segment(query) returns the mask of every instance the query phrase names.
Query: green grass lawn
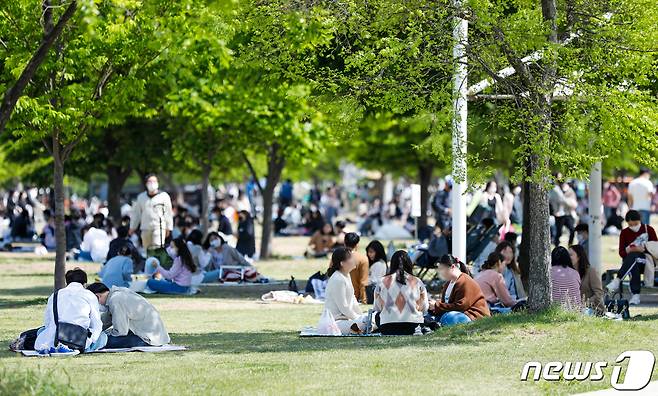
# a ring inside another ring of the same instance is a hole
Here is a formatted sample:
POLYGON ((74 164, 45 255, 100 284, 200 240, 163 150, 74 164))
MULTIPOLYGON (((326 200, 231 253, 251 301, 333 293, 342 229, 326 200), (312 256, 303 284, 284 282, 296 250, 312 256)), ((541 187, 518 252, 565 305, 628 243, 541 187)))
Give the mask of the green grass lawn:
MULTIPOLYGON (((471 325, 441 330, 426 337, 301 339, 296 336, 301 327, 317 323, 322 307, 312 306, 258 303, 258 297, 273 286, 260 287, 206 287, 200 295, 189 297, 148 296, 161 313, 174 343, 189 346, 189 351, 158 354, 95 354, 63 359, 23 358, 5 349, 0 352, 0 394, 135 394, 139 395, 192 394, 404 394, 418 393, 460 395, 471 394, 567 394, 609 387, 609 376, 602 382, 523 382, 519 380, 521 370, 526 361, 607 361, 612 364, 619 353, 632 349, 646 349, 658 354, 656 339, 658 308, 633 308, 633 315, 642 314, 631 321, 617 322, 565 313, 557 310, 538 315, 517 314, 482 320, 471 325)), ((5 255, 0 256, 0 343, 6 346, 20 331, 41 325, 45 301, 52 288, 52 260, 25 255, 5 255)), ((258 264, 262 273, 281 279, 292 275, 301 280, 326 265, 326 260, 300 261, 286 259, 258 264)), ((97 265, 84 265, 91 274, 97 270, 97 265)))

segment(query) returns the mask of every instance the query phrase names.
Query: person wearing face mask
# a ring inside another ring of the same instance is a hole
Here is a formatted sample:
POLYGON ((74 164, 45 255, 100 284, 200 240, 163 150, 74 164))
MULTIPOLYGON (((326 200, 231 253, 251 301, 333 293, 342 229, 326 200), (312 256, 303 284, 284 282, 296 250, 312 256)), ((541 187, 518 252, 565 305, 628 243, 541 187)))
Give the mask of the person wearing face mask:
POLYGON ((159 265, 159 263, 154 262, 155 272, 160 275, 165 279, 156 279, 152 278, 147 281, 147 287, 152 291, 165 294, 185 294, 189 292, 192 281, 192 275, 196 272, 197 267, 184 239, 180 238, 173 239, 167 249, 167 252, 173 260, 173 265, 169 271, 159 265))
POLYGON ((619 239, 619 255, 623 259, 621 267, 617 273, 617 277, 605 287, 611 292, 615 292, 619 289, 622 279, 630 274, 630 288, 632 296, 628 303, 635 305, 640 303, 641 282, 640 275, 644 272, 645 260, 646 243, 650 241, 658 241, 656 233, 653 227, 647 224, 643 224, 641 220, 642 216, 637 210, 629 210, 624 218, 629 226, 622 230, 619 239))
POLYGON ((203 251, 199 259, 201 267, 204 271, 203 283, 218 282, 222 266, 233 266, 248 267, 252 265, 234 248, 226 243, 224 239, 216 232, 210 232, 203 243, 203 251))
POLYGON ((87 287, 97 298, 103 312, 101 316, 104 329, 112 327, 107 333, 107 341, 103 349, 128 348, 143 346, 160 346, 170 343, 170 338, 157 309, 143 297, 127 288, 115 286, 108 288, 104 283, 96 282, 87 287))
POLYGON ((146 190, 137 196, 137 200, 133 203, 130 218, 130 227, 129 234, 134 233, 138 229, 140 230, 143 247, 148 256, 152 256, 156 249, 165 247, 165 242, 170 235, 174 225, 171 198, 166 192, 160 191, 157 176, 150 174, 145 179, 146 190))
POLYGON ((458 324, 467 323, 480 318, 490 316, 490 311, 487 302, 481 289, 477 282, 472 279, 466 265, 451 255, 445 255, 439 260, 438 273, 440 278, 446 281, 440 294, 440 299, 436 301, 429 301, 429 310, 438 320, 442 326, 450 326, 458 324))

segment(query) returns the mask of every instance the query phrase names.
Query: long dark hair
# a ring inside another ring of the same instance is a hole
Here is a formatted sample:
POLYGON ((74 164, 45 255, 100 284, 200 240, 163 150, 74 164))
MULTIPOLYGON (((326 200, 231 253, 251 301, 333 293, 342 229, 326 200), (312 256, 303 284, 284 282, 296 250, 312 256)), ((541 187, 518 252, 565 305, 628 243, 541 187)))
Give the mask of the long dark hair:
POLYGON ((516 250, 514 245, 508 241, 501 241, 496 247, 495 252, 500 253, 502 256, 502 251, 509 247, 510 248, 512 249, 513 254, 511 262, 506 266, 511 269, 514 273, 520 274, 521 272, 516 261, 516 250))
POLYGON ((453 265, 458 266, 461 272, 471 276, 471 274, 466 265, 461 261, 450 254, 449 254, 442 256, 438 264, 450 267, 453 265))
POLYGON ((484 270, 493 269, 494 266, 499 263, 503 261, 503 255, 495 251, 489 254, 487 259, 482 265, 482 269, 484 270))
POLYGON ((335 272, 339 271, 341 267, 341 263, 345 261, 350 258, 352 254, 350 250, 345 248, 339 247, 334 250, 331 257, 330 267, 327 271, 327 277, 331 277, 335 272))
POLYGON ((565 268, 570 267, 568 268, 573 268, 573 264, 572 264, 570 256, 566 248, 562 246, 557 246, 559 247, 555 247, 551 253, 551 266, 560 266, 565 268))
POLYGON ((373 240, 366 246, 366 251, 371 250, 375 252, 375 258, 371 260, 368 255, 369 265, 370 266, 379 261, 384 261, 385 265, 387 262, 387 257, 384 246, 381 242, 377 240, 373 240))
POLYGON ((578 271, 581 279, 585 277, 590 266, 590 264, 587 253, 582 245, 573 245, 569 248, 574 251, 578 257, 578 271))
POLYGON ((413 264, 411 259, 406 251, 402 250, 397 250, 393 255, 391 259, 391 263, 390 268, 388 272, 389 275, 396 274, 396 281, 402 285, 406 284, 406 280, 405 273, 412 274, 413 272, 413 264))
POLYGON ((190 272, 196 272, 197 268, 192 256, 189 250, 185 241, 182 237, 179 237, 172 240, 172 241, 176 247, 178 252, 178 256, 180 257, 182 264, 190 270, 190 272))

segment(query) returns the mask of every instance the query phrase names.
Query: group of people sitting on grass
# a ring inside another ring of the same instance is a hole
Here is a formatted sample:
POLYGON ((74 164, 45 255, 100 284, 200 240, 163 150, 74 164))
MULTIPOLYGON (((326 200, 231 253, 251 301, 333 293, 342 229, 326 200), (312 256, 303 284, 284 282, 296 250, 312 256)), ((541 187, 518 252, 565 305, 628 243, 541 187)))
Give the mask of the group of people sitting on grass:
MULTIPOLYGON (((448 254, 442 256, 437 263, 437 272, 444 284, 437 301, 430 300, 425 284, 413 273, 413 263, 406 251, 400 250, 394 253, 389 264, 383 247, 379 241, 370 242, 365 255, 357 251, 359 236, 354 233, 346 233, 343 245, 332 252, 326 288, 323 292, 326 310, 331 312, 342 334, 361 333, 369 327, 368 316, 362 312, 359 303, 369 303, 366 293, 368 285, 374 289, 372 300, 375 324, 383 334, 400 335, 411 334, 434 320, 444 326, 470 322, 495 313, 506 313, 523 309, 527 300, 515 254, 516 247, 509 241, 500 242, 472 276, 467 266, 458 259, 448 254)), ((551 253, 550 275, 553 301, 566 309, 580 311, 593 315, 602 315, 606 310, 601 274, 590 265, 587 252, 581 243, 569 247, 557 246, 551 253)), ((627 226, 620 235, 619 250, 623 263, 615 278, 607 287, 609 292, 618 291, 622 279, 630 275, 631 304, 638 304, 642 275, 653 284, 653 260, 658 257, 658 239, 655 231, 650 225, 642 224, 639 212, 631 210, 626 216, 627 226)))
POLYGON ((147 346, 161 346, 170 343, 170 337, 157 309, 142 296, 124 287, 115 286, 109 287, 102 283, 97 282, 87 285, 87 274, 81 269, 77 268, 66 272, 65 277, 67 286, 57 291, 49 297, 44 315, 44 323, 41 327, 24 332, 9 346, 13 350, 36 350, 43 354, 59 353, 88 352, 103 349, 128 348, 147 346))
MULTIPOLYGON (((444 326, 465 323, 490 315, 489 307, 480 287, 471 277, 466 265, 450 255, 446 255, 440 259, 438 268, 439 276, 445 281, 439 300, 430 300, 427 290, 422 280, 413 275, 413 263, 406 251, 400 250, 393 254, 388 270, 375 287, 373 309, 376 313, 375 324, 383 335, 411 335, 426 323, 439 323, 444 326)), ((361 254, 347 247, 336 249, 332 254, 330 267, 328 273, 329 277, 325 297, 325 309, 331 313, 342 334, 361 334, 370 325, 367 321, 370 316, 362 312, 354 292, 352 273, 358 269, 361 254)), ((347 233, 346 240, 351 236, 347 233)))
MULTIPOLYGON (((153 257, 147 259, 145 265, 144 272, 149 278, 146 283, 146 292, 154 292, 168 294, 188 294, 194 285, 224 281, 248 281, 255 282, 263 279, 248 260, 233 247, 228 244, 218 232, 212 231, 204 238, 199 230, 194 230, 184 239, 180 237, 171 240, 166 250, 170 260, 165 263, 153 257)), ((108 287, 116 286, 125 287, 131 287, 134 270, 133 259, 133 251, 130 246, 125 245, 118 249, 116 256, 110 258, 102 267, 99 274, 103 283, 108 287)))

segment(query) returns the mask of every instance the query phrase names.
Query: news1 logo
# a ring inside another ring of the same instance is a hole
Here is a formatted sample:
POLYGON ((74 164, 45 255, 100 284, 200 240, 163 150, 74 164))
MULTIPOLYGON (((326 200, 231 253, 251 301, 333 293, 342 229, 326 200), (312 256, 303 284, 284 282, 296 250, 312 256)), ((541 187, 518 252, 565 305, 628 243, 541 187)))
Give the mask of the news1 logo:
MULTIPOLYGON (((521 375, 521 381, 527 381, 531 370, 535 369, 531 380, 536 381, 542 380, 549 381, 556 381, 560 380, 571 381, 582 381, 588 379, 592 381, 602 381, 605 376, 603 369, 608 366, 608 362, 549 362, 543 365, 539 362, 527 362, 523 368, 521 375)), ((655 364, 655 357, 651 351, 625 351, 617 357, 611 376, 611 386, 617 390, 640 390, 646 387, 651 379, 655 364), (620 364, 627 361, 622 378, 623 365, 620 364)))

